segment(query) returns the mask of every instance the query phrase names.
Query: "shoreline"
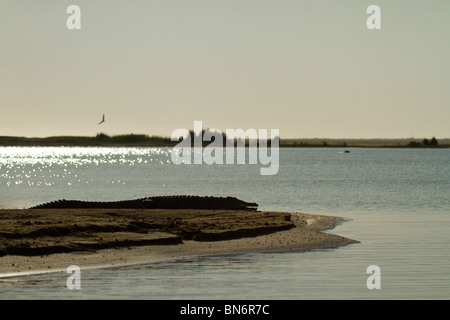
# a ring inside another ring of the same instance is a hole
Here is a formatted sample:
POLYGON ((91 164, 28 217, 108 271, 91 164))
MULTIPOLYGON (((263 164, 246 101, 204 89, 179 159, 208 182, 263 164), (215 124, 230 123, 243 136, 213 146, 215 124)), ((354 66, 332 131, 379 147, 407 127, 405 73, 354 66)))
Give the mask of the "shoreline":
MULTIPOLYGON (((158 136, 150 136, 143 134, 126 134, 109 136, 105 134, 97 134, 97 136, 62 136, 40 137, 6 136, 0 136, 0 146, 3 147, 175 147, 179 142, 177 141, 171 141, 170 137, 158 136)), ((319 147, 342 148, 423 148, 427 149, 442 148, 450 148, 450 138, 439 138, 437 144, 422 143, 424 138, 321 138, 280 138, 279 145, 280 148, 311 148, 319 147)), ((208 142, 203 142, 203 146, 207 146, 208 142)), ((249 146, 247 141, 246 146, 249 146)))
MULTIPOLYGON (((181 243, 144 245, 140 246, 125 246, 117 248, 109 248, 91 251, 79 251, 41 255, 15 255, 7 254, 0 257, 0 279, 5 278, 62 272, 72 265, 76 265, 82 269, 128 267, 174 261, 191 257, 230 255, 252 253, 300 251, 308 251, 327 248, 335 248, 360 242, 358 241, 322 231, 333 229, 337 224, 346 221, 340 217, 299 213, 265 212, 254 212, 262 217, 261 223, 267 223, 267 216, 285 219, 287 213, 290 218, 287 222, 293 226, 282 230, 267 232, 258 229, 260 233, 249 236, 240 236, 228 239, 200 241, 192 239, 183 239, 181 243)), ((228 217, 221 212, 219 219, 226 221, 228 217)), ((204 213, 217 217, 217 213, 208 211, 204 213)))

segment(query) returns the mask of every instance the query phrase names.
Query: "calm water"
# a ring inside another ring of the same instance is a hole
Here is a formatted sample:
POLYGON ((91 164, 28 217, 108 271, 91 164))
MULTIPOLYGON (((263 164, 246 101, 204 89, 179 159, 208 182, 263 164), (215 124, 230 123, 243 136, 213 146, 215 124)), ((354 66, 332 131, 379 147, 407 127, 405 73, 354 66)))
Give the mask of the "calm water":
POLYGON ((0 148, 0 208, 23 208, 49 201, 61 199, 102 200, 121 200, 157 195, 186 194, 220 196, 234 196, 247 201, 258 202, 260 210, 281 210, 341 216, 349 220, 329 232, 357 239, 362 243, 334 249, 305 252, 268 253, 208 257, 199 257, 142 266, 93 270, 82 270, 82 289, 73 291, 66 288, 67 273, 63 273, 6 279, 0 280, 0 299, 268 299, 450 299, 450 150, 390 149, 350 148, 351 153, 344 153, 343 149, 327 148, 280 149, 280 172, 274 176, 260 176, 260 165, 173 165, 170 161, 170 149, 163 148, 0 148), (366 286, 368 265, 378 265, 381 270, 381 290, 369 290, 366 286))

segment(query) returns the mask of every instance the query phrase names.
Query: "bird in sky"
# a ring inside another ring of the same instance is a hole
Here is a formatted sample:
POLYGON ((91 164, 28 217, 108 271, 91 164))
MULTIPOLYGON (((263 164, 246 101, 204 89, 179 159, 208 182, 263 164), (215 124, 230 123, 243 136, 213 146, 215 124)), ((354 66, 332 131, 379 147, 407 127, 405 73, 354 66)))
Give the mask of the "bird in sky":
POLYGON ((101 121, 101 122, 98 123, 98 125, 103 124, 101 123, 105 122, 105 116, 104 113, 101 121))

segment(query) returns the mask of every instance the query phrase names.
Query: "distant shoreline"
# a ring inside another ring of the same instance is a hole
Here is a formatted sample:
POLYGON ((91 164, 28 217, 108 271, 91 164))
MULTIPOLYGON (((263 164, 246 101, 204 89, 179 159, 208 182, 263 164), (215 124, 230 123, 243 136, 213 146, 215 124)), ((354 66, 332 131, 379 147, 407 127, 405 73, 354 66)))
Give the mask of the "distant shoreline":
MULTIPOLYGON (((0 146, 23 147, 173 147, 180 142, 172 141, 169 137, 155 136, 150 136, 142 134, 133 134, 109 136, 104 134, 99 134, 93 137, 85 136, 67 136, 35 137, 0 136, 0 146)), ((300 148, 309 147, 335 147, 347 148, 356 147, 381 148, 450 148, 450 138, 439 139, 437 145, 425 145, 422 139, 405 138, 403 139, 341 139, 313 138, 295 139, 292 138, 288 139, 280 139, 280 147, 300 148)), ((204 142, 205 147, 210 142, 204 142)))

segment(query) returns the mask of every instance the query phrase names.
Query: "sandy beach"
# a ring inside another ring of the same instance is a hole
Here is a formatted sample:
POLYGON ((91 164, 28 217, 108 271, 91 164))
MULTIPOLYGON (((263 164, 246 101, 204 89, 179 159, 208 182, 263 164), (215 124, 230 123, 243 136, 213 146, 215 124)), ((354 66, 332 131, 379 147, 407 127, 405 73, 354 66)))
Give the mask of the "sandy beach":
POLYGON ((234 254, 250 252, 264 252, 298 250, 307 250, 337 247, 354 243, 359 241, 322 231, 332 229, 343 220, 339 217, 298 213, 227 210, 159 209, 43 209, 35 210, 25 209, 23 210, 0 210, 0 277, 4 277, 60 271, 65 271, 69 265, 78 265, 81 269, 135 265, 178 259, 183 257, 234 254))

